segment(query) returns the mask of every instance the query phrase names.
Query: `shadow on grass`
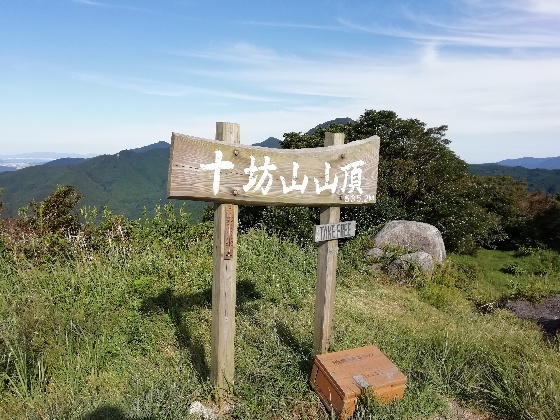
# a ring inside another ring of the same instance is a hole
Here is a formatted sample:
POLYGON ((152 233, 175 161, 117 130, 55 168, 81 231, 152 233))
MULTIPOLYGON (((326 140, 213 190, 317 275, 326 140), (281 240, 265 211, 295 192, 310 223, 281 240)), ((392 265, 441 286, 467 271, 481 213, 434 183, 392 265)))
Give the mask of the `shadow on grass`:
POLYGON ((299 339, 293 334, 288 325, 282 322, 278 322, 276 326, 278 336, 281 342, 292 350, 296 354, 301 357, 298 366, 301 373, 304 377, 310 377, 314 359, 312 353, 313 353, 312 344, 299 339))
MULTIPOLYGON (((162 310, 168 314, 174 325, 176 337, 181 347, 189 352, 193 366, 202 381, 210 376, 210 369, 206 360, 204 347, 200 341, 195 338, 196 332, 196 327, 186 322, 183 315, 188 312, 196 310, 200 308, 207 308, 211 307, 212 301, 212 289, 209 288, 203 291, 187 295, 183 294, 177 294, 170 288, 166 288, 157 296, 144 299, 141 309, 143 313, 148 315, 151 313, 162 310)), ((237 295, 236 306, 241 311, 247 302, 260 299, 262 296, 256 289, 254 283, 245 280, 237 283, 236 288, 237 295)))
POLYGON ((556 318, 550 318, 542 317, 537 320, 537 324, 541 327, 545 334, 550 337, 553 337, 560 334, 560 319, 556 318))
MULTIPOLYGON (((83 417, 83 420, 131 420, 134 418, 126 416, 120 408, 109 405, 100 407, 88 414, 83 417)), ((135 415, 134 420, 151 420, 156 418, 154 417, 136 417, 135 415)))
POLYGON ((205 358, 204 345, 194 338, 195 334, 195 330, 192 325, 185 321, 183 314, 200 308, 208 307, 211 305, 212 293, 211 288, 189 295, 177 294, 170 288, 166 288, 157 296, 144 299, 141 309, 143 313, 148 315, 161 310, 168 314, 175 328, 175 334, 178 342, 181 347, 189 352, 193 367, 202 380, 208 378, 210 374, 210 370, 205 358))

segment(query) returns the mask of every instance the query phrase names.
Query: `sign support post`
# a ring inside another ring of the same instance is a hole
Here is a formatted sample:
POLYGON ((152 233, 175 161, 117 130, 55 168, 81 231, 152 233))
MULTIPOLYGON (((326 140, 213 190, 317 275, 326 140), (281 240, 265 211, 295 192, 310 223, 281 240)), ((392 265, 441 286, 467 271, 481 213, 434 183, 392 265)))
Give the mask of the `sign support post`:
MULTIPOLYGON (((211 383, 219 392, 234 384, 234 346, 235 324, 236 284, 237 245, 238 206, 233 204, 221 204, 215 203, 214 209, 213 264, 212 304, 211 349, 211 383)), ((240 143, 239 125, 234 123, 216 122, 216 140, 220 140, 226 143, 240 143)))
POLYGON ((315 355, 328 351, 332 328, 338 247, 338 238, 353 236, 356 223, 349 222, 339 223, 341 206, 358 206, 375 203, 380 139, 376 136, 344 145, 344 133, 326 133, 325 148, 283 150, 241 145, 238 124, 217 122, 216 127, 216 141, 172 133, 167 197, 175 199, 210 201, 216 202, 214 210, 212 309, 210 383, 218 389, 219 395, 231 388, 234 382, 234 355, 238 205, 314 206, 322 208, 320 218, 321 226, 316 227, 315 234, 323 243, 319 246, 313 347, 315 355))
MULTIPOLYGON (((328 349, 332 327, 332 321, 334 309, 334 300, 335 292, 338 246, 338 239, 323 241, 318 248, 318 255, 315 308, 313 350, 314 355, 325 353, 328 349)), ((320 212, 320 225, 338 223, 340 219, 340 207, 321 207, 320 212)), ((326 132, 325 137, 324 146, 344 145, 344 133, 334 133, 326 132)))

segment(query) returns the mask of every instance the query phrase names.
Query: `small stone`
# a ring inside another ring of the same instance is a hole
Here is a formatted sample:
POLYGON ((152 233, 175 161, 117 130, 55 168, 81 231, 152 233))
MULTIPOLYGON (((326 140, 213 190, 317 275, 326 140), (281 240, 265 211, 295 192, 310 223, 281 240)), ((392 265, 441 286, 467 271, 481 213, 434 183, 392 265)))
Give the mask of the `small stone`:
POLYGON ((365 254, 368 256, 373 257, 378 259, 382 258, 385 254, 385 251, 380 248, 372 248, 365 254))
POLYGON ((432 256, 428 253, 421 251, 412 253, 401 256, 401 260, 405 261, 410 262, 417 265, 425 274, 431 274, 434 268, 434 264, 432 256))
POLYGON ((211 408, 207 407, 205 407, 202 403, 198 401, 195 401, 190 405, 188 413, 192 415, 197 415, 201 418, 205 420, 214 420, 217 418, 214 412, 211 408))
POLYGON ((376 263, 371 266, 371 273, 374 274, 379 274, 383 272, 383 269, 384 267, 382 263, 376 263))

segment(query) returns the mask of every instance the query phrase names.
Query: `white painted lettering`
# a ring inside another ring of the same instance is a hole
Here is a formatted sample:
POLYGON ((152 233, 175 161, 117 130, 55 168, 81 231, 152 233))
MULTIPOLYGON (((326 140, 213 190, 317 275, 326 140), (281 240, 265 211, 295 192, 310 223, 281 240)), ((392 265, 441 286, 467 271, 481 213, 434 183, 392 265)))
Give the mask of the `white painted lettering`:
POLYGON ((222 161, 223 153, 219 150, 215 150, 215 162, 210 164, 200 164, 200 168, 203 170, 210 170, 214 171, 213 186, 213 191, 214 195, 218 194, 219 190, 220 182, 220 174, 221 170, 226 169, 233 169, 234 165, 231 161, 222 161))
POLYGON ((315 177, 314 176, 314 181, 316 185, 316 193, 319 194, 326 190, 330 190, 332 194, 333 193, 335 192, 338 181, 338 176, 334 175, 332 184, 328 182, 330 182, 330 164, 327 162, 325 162, 325 184, 324 186, 320 186, 320 184, 319 180, 315 177))
POLYGON ((361 187, 362 170, 361 168, 365 163, 364 161, 360 160, 351 163, 341 168, 345 174, 343 185, 341 189, 342 193, 346 192, 351 193, 355 190, 362 194, 364 193, 361 187), (348 188, 348 191, 345 190, 348 188))
POLYGON ((285 194, 294 190, 298 190, 303 194, 307 185, 308 181, 308 177, 304 174, 303 181, 299 186, 296 182, 298 175, 299 164, 293 161, 293 166, 292 181, 290 186, 286 185, 286 181, 284 177, 280 176, 281 181, 283 186, 283 193, 285 194))
POLYGON ((270 156, 264 156, 264 165, 257 167, 255 164, 255 158, 252 156, 250 156, 251 163, 249 168, 245 168, 244 171, 245 174, 249 175, 249 179, 246 185, 243 185, 242 189, 246 192, 249 191, 254 185, 254 192, 260 189, 263 195, 266 195, 269 191, 272 185, 273 178, 269 172, 278 169, 275 165, 270 163, 270 156), (257 177, 255 177, 255 172, 262 171, 259 181, 257 183, 257 177), (268 182, 263 186, 265 180, 268 182))

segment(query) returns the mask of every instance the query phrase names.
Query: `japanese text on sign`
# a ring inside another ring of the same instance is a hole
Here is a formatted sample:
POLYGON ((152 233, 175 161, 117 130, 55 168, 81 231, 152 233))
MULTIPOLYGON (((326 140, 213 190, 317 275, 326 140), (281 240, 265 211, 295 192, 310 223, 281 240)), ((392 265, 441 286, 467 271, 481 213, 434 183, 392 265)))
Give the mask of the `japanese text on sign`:
MULTIPOLYGON (((242 170, 248 177, 247 183, 241 187, 246 192, 250 190, 259 191, 264 195, 268 194, 273 182, 273 177, 271 173, 278 168, 272 163, 270 157, 265 155, 261 166, 256 166, 256 160, 254 156, 250 156, 250 166, 242 170)), ((362 171, 363 161, 357 160, 339 168, 344 174, 343 182, 340 188, 340 193, 345 194, 351 194, 354 192, 364 193, 361 187, 362 181, 362 171)), ((200 163, 200 169, 209 171, 213 171, 213 191, 214 195, 218 194, 220 187, 220 183, 221 171, 227 169, 234 169, 235 165, 231 161, 223 160, 223 152, 220 150, 215 150, 215 161, 212 163, 200 163)), ((300 179, 298 175, 299 165, 297 162, 292 162, 292 175, 291 182, 287 181, 284 176, 280 176, 283 195, 295 191, 299 191, 302 195, 305 191, 309 181, 308 176, 304 174, 300 179)), ((336 190, 339 178, 335 174, 331 183, 330 181, 331 167, 329 163, 325 162, 324 167, 325 181, 324 185, 314 176, 315 189, 316 195, 329 189, 333 194, 336 190)))
POLYGON ((353 206, 374 203, 376 199, 377 171, 379 156, 379 137, 374 137, 345 144, 311 149, 285 150, 231 144, 172 133, 168 189, 168 198, 197 200, 236 204, 261 205, 353 206))

